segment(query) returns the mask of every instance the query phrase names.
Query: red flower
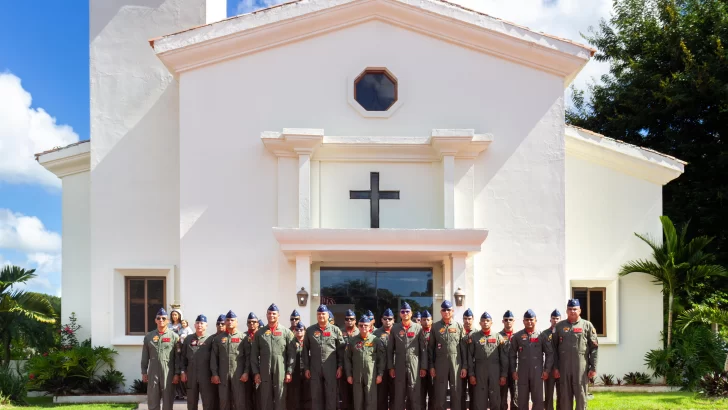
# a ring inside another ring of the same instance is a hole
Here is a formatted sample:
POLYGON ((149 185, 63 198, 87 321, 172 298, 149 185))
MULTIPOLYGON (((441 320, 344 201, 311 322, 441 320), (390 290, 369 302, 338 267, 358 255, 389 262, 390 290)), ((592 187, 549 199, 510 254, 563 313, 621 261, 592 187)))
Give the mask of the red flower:
POLYGON ((43 353, 44 358, 45 357, 49 356, 48 355, 47 351, 46 353, 43 353))
POLYGON ((69 328, 67 331, 69 334, 73 334, 73 330, 69 328))
POLYGON ((29 379, 33 380, 34 378, 35 380, 35 375, 33 374, 29 374, 29 379))

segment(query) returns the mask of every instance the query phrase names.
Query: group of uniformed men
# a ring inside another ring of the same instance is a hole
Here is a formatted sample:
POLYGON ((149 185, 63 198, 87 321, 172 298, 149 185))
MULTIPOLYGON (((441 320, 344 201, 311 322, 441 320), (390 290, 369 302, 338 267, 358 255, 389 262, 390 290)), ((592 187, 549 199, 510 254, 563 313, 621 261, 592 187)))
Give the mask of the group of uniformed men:
POLYGON ((218 317, 216 334, 206 335, 207 318, 200 314, 195 321, 195 334, 186 337, 183 343, 178 343, 178 336, 167 327, 167 312, 161 308, 155 318, 157 328, 145 336, 141 360, 142 380, 148 383, 148 405, 151 410, 159 409, 161 399, 165 410, 172 410, 175 383, 187 383, 188 409, 196 410, 200 396, 204 409, 243 410, 353 409, 358 410, 443 410, 447 408, 447 390, 450 390, 450 410, 465 410, 468 395, 471 409, 507 410, 510 396, 510 409, 529 409, 529 400, 535 409, 553 409, 554 387, 557 391, 557 409, 586 408, 586 388, 588 380, 596 375, 598 341, 594 325, 580 317, 581 310, 577 298, 567 302, 567 318, 563 321, 558 310, 552 311, 549 330, 536 330, 537 316, 530 308, 523 316, 524 329, 514 333, 514 315, 508 310, 503 316, 503 330, 495 333, 491 315, 485 312, 480 316, 480 331, 474 331, 472 310, 466 309, 462 324, 454 321, 452 304, 445 300, 441 306, 442 320, 433 324, 429 311, 413 313, 409 303, 403 303, 400 310, 401 321, 395 324, 392 311, 388 308, 382 315, 382 327, 375 329, 371 310, 357 321, 353 310, 346 311, 344 329, 334 326, 333 316, 324 304, 317 309, 317 323, 306 328, 295 310, 292 314, 290 329, 279 325, 279 308, 273 303, 267 310, 267 323, 264 327, 253 312, 248 315, 246 332, 239 331, 236 314, 231 311, 218 317))

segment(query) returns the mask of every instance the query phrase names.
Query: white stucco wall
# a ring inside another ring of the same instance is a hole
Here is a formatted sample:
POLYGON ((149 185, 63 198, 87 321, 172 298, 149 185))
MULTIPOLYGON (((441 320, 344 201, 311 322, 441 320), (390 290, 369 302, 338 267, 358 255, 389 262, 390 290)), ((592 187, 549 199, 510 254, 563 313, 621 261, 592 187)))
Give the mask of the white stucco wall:
MULTIPOLYGON (((612 289, 618 289, 618 298, 611 301, 610 288, 607 289, 608 336, 600 339, 598 373, 614 374, 618 378, 631 371, 648 371, 643 361, 646 351, 661 347, 660 334, 662 327, 662 301, 661 288, 653 284, 646 275, 635 274, 615 280, 621 264, 634 259, 650 257, 650 248, 635 236, 635 232, 649 234, 656 238, 661 238, 661 226, 659 220, 662 210, 661 186, 576 158, 569 156, 566 163, 566 223, 566 282, 564 286, 569 293, 572 281, 579 281, 578 285, 588 285, 590 280, 605 280, 613 283, 612 289), (615 341, 615 331, 618 337, 615 341)), ((600 287, 604 282, 594 282, 600 287)))
MULTIPOLYGON (((116 268, 179 266, 179 142, 178 84, 152 51, 147 39, 206 23, 206 10, 219 10, 202 0, 157 0, 150 2, 115 0, 90 1, 91 178, 90 202, 91 206, 91 292, 83 294, 65 293, 63 298, 90 298, 91 306, 92 340, 94 344, 110 346, 130 354, 118 356, 116 366, 125 373, 128 384, 140 377, 139 360, 141 337, 124 337, 124 306, 114 296, 125 292, 114 279, 116 268)), ((157 275, 160 270, 149 270, 150 275, 157 275)))
POLYGON ((74 311, 81 327, 77 335, 80 341, 90 337, 92 328, 91 309, 90 222, 90 172, 82 172, 62 177, 62 233, 64 244, 62 251, 63 274, 61 280, 61 287, 63 294, 61 301, 61 322, 66 323, 74 311))

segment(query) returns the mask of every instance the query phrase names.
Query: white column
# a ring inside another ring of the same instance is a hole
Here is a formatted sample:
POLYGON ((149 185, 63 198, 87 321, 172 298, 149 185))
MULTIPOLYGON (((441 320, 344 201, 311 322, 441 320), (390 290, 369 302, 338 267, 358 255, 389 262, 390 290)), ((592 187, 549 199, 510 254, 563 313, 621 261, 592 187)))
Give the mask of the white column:
POLYGON ((454 229, 455 225, 455 161, 454 152, 443 153, 443 184, 444 190, 443 194, 444 228, 447 229, 454 229))
POLYGON ((303 307, 295 307, 301 315, 301 321, 307 325, 311 325, 311 311, 310 306, 313 297, 312 292, 311 267, 312 260, 310 254, 300 254, 296 256, 296 293, 303 287, 309 295, 307 306, 303 307))
POLYGON ((312 228, 311 213, 311 165, 310 160, 311 154, 311 150, 296 150, 299 160, 298 172, 299 176, 298 210, 298 224, 299 228, 312 228))
POLYGON ((454 307, 454 312, 456 320, 461 320, 463 312, 466 310, 470 299, 472 295, 467 286, 467 267, 466 260, 467 254, 461 253, 463 254, 451 254, 451 261, 452 283, 452 292, 448 295, 452 300, 454 307), (454 295, 458 288, 461 288, 466 294, 465 303, 461 306, 456 306, 454 295))

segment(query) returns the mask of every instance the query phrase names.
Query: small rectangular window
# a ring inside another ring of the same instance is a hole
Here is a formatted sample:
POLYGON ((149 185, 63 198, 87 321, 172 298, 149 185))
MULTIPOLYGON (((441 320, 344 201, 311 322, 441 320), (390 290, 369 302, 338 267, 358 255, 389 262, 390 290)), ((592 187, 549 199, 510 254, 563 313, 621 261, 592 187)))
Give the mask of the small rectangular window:
POLYGON ((126 335, 144 335, 156 327, 155 321, 155 317, 158 310, 166 305, 165 294, 166 285, 165 278, 157 277, 127 277, 125 282, 126 304, 126 335))
POLYGON ((581 288, 572 288, 572 298, 579 300, 581 309, 581 316, 593 324, 599 337, 606 337, 606 288, 581 288))

